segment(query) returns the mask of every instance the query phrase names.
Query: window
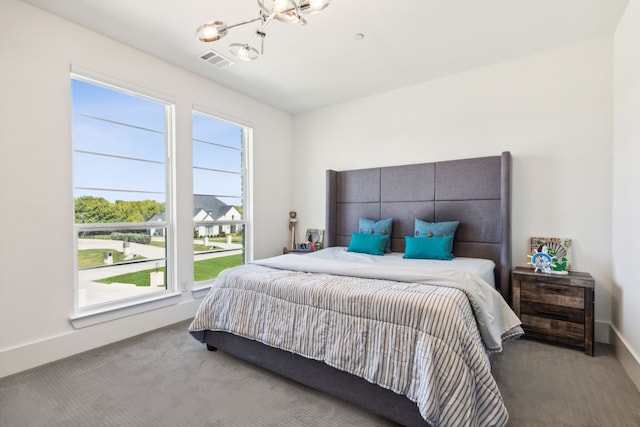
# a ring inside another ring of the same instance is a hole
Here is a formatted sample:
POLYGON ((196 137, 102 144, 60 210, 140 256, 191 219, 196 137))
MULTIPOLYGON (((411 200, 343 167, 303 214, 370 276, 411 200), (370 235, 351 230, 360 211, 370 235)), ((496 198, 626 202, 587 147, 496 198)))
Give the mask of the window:
POLYGON ((168 187, 171 165, 168 159, 172 142, 171 130, 173 106, 167 102, 78 75, 71 74, 73 161, 73 192, 75 213, 74 230, 76 237, 75 257, 77 261, 76 292, 76 310, 136 298, 165 293, 172 288, 167 272, 171 234, 171 219, 168 187))
POLYGON ((247 148, 252 129, 219 119, 201 112, 193 112, 192 118, 193 177, 194 237, 194 282, 198 285, 205 285, 226 268, 242 264, 246 254, 248 218, 247 189, 247 148))

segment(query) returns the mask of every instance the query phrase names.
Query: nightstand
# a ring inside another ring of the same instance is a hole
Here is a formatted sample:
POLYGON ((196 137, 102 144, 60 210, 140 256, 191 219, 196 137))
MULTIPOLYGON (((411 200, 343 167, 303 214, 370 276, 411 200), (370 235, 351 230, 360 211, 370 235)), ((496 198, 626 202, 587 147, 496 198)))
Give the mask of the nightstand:
POLYGON ((285 248, 283 248, 283 254, 306 254, 314 252, 315 251, 309 250, 292 250, 285 248))
POLYGON ((538 272, 526 267, 518 267, 512 272, 513 292, 513 308, 516 314, 521 319, 526 336, 537 338, 583 348, 586 354, 593 356, 594 352, 594 294, 595 282, 589 273, 570 272, 566 275, 549 274, 538 272))

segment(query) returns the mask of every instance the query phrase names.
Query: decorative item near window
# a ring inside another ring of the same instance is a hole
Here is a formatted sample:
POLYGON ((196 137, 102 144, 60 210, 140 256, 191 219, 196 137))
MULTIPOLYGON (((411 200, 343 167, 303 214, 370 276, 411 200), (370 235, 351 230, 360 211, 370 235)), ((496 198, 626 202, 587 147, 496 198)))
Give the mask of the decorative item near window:
POLYGON ((231 43, 229 50, 236 58, 247 61, 255 60, 263 54, 264 48, 265 29, 274 19, 286 23, 294 23, 306 25, 306 21, 300 14, 313 14, 323 10, 329 5, 331 0, 257 0, 259 8, 259 17, 233 25, 228 25, 224 22, 216 20, 208 22, 198 27, 196 34, 199 40, 203 42, 213 42, 225 37, 229 29, 258 21, 263 22, 248 43, 231 43), (258 37, 261 41, 261 47, 260 52, 252 46, 258 37))
POLYGON ((567 274, 571 267, 571 239, 567 238, 547 237, 530 237, 530 256, 531 260, 528 264, 532 266, 536 271, 540 270, 546 273, 559 274, 567 274))
POLYGON ((291 239, 290 246, 291 250, 295 250, 295 227, 298 220, 297 219, 297 213, 294 211, 290 211, 289 214, 289 228, 291 232, 291 239))

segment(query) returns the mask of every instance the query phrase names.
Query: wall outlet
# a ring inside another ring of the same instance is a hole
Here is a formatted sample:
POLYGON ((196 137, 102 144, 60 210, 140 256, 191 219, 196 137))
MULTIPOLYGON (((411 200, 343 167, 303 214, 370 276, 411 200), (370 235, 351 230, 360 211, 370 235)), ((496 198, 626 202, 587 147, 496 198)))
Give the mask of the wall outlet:
POLYGON ((181 291, 185 291, 188 290, 189 286, 189 281, 187 280, 185 280, 180 283, 180 289, 181 291))

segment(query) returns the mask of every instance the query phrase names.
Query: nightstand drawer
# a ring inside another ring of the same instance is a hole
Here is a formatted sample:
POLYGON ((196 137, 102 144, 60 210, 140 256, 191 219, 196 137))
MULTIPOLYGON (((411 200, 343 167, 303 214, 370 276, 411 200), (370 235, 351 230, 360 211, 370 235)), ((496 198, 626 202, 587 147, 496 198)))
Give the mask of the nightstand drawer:
POLYGON ((533 336, 538 336, 575 345, 584 345, 585 335, 585 329, 584 324, 576 323, 536 316, 522 314, 521 318, 525 330, 525 334, 529 333, 533 336))
POLYGON ((584 307, 584 289, 579 287, 572 287, 539 282, 527 281, 522 280, 521 284, 520 295, 521 301, 526 301, 550 305, 583 309, 584 307))
POLYGON ((585 318, 585 314, 583 309, 571 308, 560 306, 529 302, 522 302, 520 308, 521 314, 524 315, 534 316, 582 324, 585 318))

